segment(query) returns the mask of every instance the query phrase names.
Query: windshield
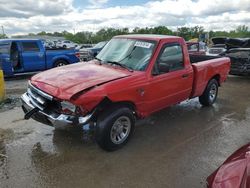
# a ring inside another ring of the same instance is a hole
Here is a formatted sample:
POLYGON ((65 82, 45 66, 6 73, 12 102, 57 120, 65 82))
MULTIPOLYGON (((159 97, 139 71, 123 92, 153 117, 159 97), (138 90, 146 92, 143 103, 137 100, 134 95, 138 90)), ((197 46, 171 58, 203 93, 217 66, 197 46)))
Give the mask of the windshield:
POLYGON ((143 71, 146 69, 153 52, 155 46, 155 42, 142 40, 133 39, 129 39, 115 38, 110 41, 97 56, 97 58, 105 63, 114 62, 116 62, 125 66, 133 70, 143 71))
POLYGON ((96 44, 93 48, 103 48, 103 46, 108 42, 100 42, 96 44))

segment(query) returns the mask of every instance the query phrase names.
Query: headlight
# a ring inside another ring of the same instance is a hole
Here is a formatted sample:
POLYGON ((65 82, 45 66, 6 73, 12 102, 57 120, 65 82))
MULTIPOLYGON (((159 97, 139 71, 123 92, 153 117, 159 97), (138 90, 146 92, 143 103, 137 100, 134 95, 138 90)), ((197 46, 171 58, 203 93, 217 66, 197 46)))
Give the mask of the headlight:
POLYGON ((87 51, 89 56, 92 56, 93 54, 94 53, 90 50, 87 51))
POLYGON ((76 109, 76 106, 73 104, 69 102, 65 101, 61 102, 61 105, 62 111, 67 113, 68 112, 74 113, 76 109))

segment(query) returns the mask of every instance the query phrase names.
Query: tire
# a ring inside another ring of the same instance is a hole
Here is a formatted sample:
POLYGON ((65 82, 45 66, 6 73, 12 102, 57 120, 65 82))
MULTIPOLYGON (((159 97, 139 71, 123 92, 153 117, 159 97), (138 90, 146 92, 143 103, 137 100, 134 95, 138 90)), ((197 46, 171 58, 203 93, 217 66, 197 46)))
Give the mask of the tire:
POLYGON ((121 148, 122 147, 128 142, 131 136, 134 131, 135 118, 132 111, 128 107, 116 106, 105 112, 98 117, 95 138, 96 140, 98 145, 103 149, 107 151, 114 151, 121 148))
POLYGON ((63 48, 67 48, 67 46, 65 45, 63 45, 63 48))
POLYGON ((68 64, 65 60, 59 60, 55 62, 54 67, 59 67, 64 66, 68 64))
POLYGON ((210 106, 215 103, 215 102, 217 98, 218 92, 218 81, 214 79, 210 80, 205 90, 201 96, 199 98, 199 102, 204 106, 210 106))

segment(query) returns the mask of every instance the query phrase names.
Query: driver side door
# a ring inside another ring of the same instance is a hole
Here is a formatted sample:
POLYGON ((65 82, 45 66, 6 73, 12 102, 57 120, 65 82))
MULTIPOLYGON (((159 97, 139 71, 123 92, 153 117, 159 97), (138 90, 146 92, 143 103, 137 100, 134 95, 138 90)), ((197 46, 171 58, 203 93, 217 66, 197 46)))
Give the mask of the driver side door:
POLYGON ((149 88, 150 94, 147 99, 149 108, 151 112, 157 111, 168 106, 175 104, 184 100, 188 99, 191 93, 192 89, 192 80, 193 82, 192 73, 192 67, 188 66, 185 66, 184 57, 182 48, 181 44, 177 43, 167 43, 163 45, 156 62, 155 63, 151 78, 149 82, 149 88))

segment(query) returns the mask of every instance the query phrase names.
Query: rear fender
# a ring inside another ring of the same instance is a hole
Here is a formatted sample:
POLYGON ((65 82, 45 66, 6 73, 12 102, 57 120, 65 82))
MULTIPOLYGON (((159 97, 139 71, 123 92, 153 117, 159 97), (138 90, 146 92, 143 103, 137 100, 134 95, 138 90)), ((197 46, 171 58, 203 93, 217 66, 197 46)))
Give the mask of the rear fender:
POLYGON ((63 60, 70 64, 71 62, 70 58, 65 55, 60 55, 62 56, 57 56, 52 59, 52 64, 54 68, 56 62, 60 60, 63 60))

